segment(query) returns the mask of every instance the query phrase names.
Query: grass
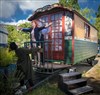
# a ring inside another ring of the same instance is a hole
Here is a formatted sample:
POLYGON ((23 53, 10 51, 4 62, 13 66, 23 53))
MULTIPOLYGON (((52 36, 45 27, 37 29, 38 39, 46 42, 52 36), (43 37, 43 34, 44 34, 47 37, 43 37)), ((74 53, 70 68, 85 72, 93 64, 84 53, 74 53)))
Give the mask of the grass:
POLYGON ((65 95, 63 92, 58 89, 57 84, 58 83, 54 83, 52 84, 48 82, 48 83, 45 84, 37 88, 31 92, 30 92, 26 95, 65 95))
MULTIPOLYGON (((99 60, 98 64, 97 64, 91 68, 88 72, 83 72, 84 77, 88 78, 88 86, 89 84, 92 88, 93 87, 94 92, 89 94, 83 94, 86 95, 100 95, 100 58, 99 56, 99 60)), ((43 85, 37 88, 31 92, 30 92, 26 95, 66 95, 64 92, 60 91, 60 90, 57 85, 57 82, 50 83, 48 82, 43 85)))

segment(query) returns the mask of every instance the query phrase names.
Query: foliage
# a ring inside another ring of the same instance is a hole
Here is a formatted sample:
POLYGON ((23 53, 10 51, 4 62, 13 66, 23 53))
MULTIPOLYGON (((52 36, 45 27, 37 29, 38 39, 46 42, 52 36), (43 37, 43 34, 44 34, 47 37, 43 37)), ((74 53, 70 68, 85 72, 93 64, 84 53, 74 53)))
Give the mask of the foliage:
POLYGON ((80 11, 80 7, 78 3, 78 0, 59 0, 59 3, 64 6, 70 8, 72 8, 78 11, 79 9, 80 11))
POLYGON ((100 6, 99 4, 98 11, 96 14, 97 19, 99 16, 100 18, 100 6))
POLYGON ((7 27, 8 33, 9 31, 8 36, 8 45, 10 42, 14 42, 18 43, 19 46, 23 46, 23 43, 30 40, 29 37, 30 39, 29 34, 30 33, 25 33, 21 31, 17 31, 16 26, 14 26, 8 25, 7 27))
POLYGON ((96 17, 95 27, 98 29, 98 39, 100 39, 100 5, 98 8, 98 12, 96 14, 97 19, 96 17))
POLYGON ((8 52, 10 51, 6 48, 0 48, 0 66, 8 66, 8 65, 13 63, 15 56, 14 52, 8 52))
POLYGON ((11 75, 4 77, 6 76, 0 73, 0 95, 14 95, 14 93, 13 89, 15 80, 14 75, 14 73, 10 74, 11 75))
POLYGON ((98 31, 98 39, 100 39, 100 17, 96 18, 95 28, 96 27, 98 31))
POLYGON ((31 23, 26 23, 28 22, 25 23, 20 25, 20 27, 27 28, 31 27, 31 23))
POLYGON ((87 8, 82 9, 80 10, 80 14, 88 20, 88 21, 93 23, 94 21, 95 20, 93 16, 92 16, 94 12, 94 10, 87 8))
POLYGON ((59 2, 62 6, 67 7, 67 0, 59 0, 59 2))

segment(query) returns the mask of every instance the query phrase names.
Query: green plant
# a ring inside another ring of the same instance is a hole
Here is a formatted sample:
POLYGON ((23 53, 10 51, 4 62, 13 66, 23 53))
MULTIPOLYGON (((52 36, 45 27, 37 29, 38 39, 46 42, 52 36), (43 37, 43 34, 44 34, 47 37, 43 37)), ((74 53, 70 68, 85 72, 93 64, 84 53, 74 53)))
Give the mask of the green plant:
POLYGON ((15 80, 14 73, 13 71, 9 76, 7 76, 3 74, 0 73, 0 95, 14 95, 14 88, 13 90, 15 80))
POLYGON ((0 66, 3 66, 1 67, 6 66, 7 66, 12 63, 14 62, 15 56, 14 52, 9 52, 9 49, 7 48, 0 48, 0 66))
POLYGON ((48 82, 39 87, 35 89, 31 92, 26 95, 65 95, 63 92, 58 89, 57 83, 53 83, 53 84, 48 82))

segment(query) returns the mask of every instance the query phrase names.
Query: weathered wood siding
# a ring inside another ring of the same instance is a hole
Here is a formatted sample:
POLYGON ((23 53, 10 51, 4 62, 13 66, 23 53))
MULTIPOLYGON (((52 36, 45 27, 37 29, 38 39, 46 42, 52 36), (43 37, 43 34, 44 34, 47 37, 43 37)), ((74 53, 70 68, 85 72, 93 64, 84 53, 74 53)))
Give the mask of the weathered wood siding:
POLYGON ((81 19, 81 18, 74 14, 74 35, 76 38, 80 38, 83 39, 85 35, 84 24, 84 20, 81 19))
POLYGON ((91 27, 90 28, 90 41, 97 42, 98 41, 97 32, 98 32, 95 28, 91 27))
POLYGON ((96 55, 97 53, 97 31, 94 27, 87 23, 81 18, 75 14, 74 17, 74 39, 75 37, 74 42, 74 64, 75 64, 85 59, 87 59, 96 55), (84 23, 88 24, 90 27, 90 37, 89 38, 85 38, 85 34, 84 23))
POLYGON ((92 26, 86 22, 81 18, 75 14, 74 15, 74 37, 77 39, 81 39, 85 40, 86 39, 85 36, 85 32, 84 23, 85 23, 90 26, 90 37, 87 39, 94 42, 97 42, 97 38, 98 40, 97 35, 97 30, 92 26))

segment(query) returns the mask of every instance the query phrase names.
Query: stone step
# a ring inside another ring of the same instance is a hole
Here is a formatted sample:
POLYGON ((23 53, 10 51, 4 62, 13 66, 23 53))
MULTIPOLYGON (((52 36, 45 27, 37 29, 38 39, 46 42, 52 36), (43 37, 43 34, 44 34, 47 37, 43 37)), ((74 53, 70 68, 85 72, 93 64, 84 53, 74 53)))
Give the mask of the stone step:
POLYGON ((81 87, 86 85, 87 84, 87 80, 83 78, 79 78, 81 79, 69 80, 71 81, 65 81, 63 84, 63 88, 70 90, 73 89, 81 87))
POLYGON ((82 87, 70 90, 69 91, 69 95, 79 95, 87 93, 93 92, 93 88, 89 86, 84 86, 82 87))
POLYGON ((81 78, 81 73, 77 72, 69 72, 71 73, 67 73, 59 74, 59 82, 69 81, 70 80, 77 79, 81 78))

